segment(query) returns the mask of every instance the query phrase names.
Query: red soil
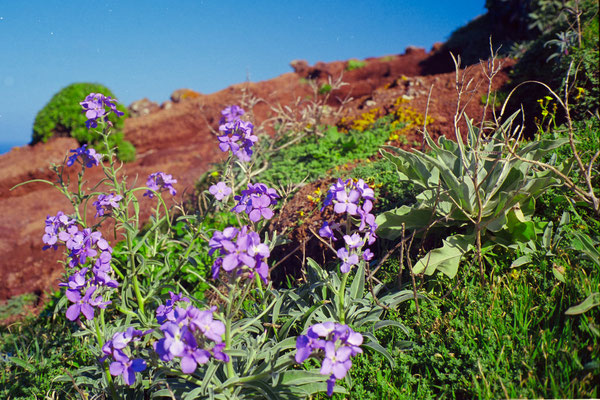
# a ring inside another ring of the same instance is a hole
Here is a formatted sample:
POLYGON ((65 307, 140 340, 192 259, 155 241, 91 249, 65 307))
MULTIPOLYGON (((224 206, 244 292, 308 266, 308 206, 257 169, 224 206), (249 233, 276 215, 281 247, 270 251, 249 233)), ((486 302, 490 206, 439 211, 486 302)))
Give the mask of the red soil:
MULTIPOLYGON (((236 84, 214 94, 188 98, 151 114, 125 120, 125 137, 137 147, 137 161, 124 165, 123 170, 131 184, 137 178, 138 185, 143 184, 150 173, 161 171, 171 174, 178 180, 176 201, 182 201, 181 193, 193 190, 194 182, 214 162, 222 159, 222 153, 218 151, 212 130, 216 129, 221 109, 228 105, 239 104, 244 91, 261 100, 252 110, 257 125, 273 116, 271 106, 292 104, 297 98, 312 95, 305 79, 316 79, 324 83, 329 75, 335 79, 343 72, 343 81, 349 83, 331 96, 330 107, 339 106, 339 100, 349 96, 354 98, 344 109, 344 115, 350 117, 358 115, 373 107, 388 110, 397 98, 404 95, 411 99, 407 105, 425 114, 431 87, 428 113, 435 120, 428 130, 435 136, 443 135, 454 136, 453 121, 456 108, 455 72, 433 74, 422 67, 431 54, 421 49, 410 48, 402 55, 368 59, 365 67, 351 71, 344 71, 346 62, 317 63, 313 68, 302 62, 294 62, 295 71, 264 82, 236 84)), ((13 296, 25 293, 35 293, 41 297, 45 292, 56 289, 64 267, 58 262, 61 252, 42 251, 42 238, 45 218, 61 210, 70 213, 70 204, 57 190, 46 184, 35 183, 22 186, 10 191, 13 186, 29 179, 56 179, 48 167, 52 163, 61 163, 70 149, 78 147, 74 139, 56 138, 47 143, 17 148, 0 157, 0 276, 0 302, 13 296)), ((466 108, 466 113, 478 122, 482 114, 481 96, 487 91, 487 85, 478 65, 471 70, 475 82, 482 83, 463 99, 473 96, 466 108)), ((507 81, 511 61, 507 61, 494 83, 495 89, 507 81)), ((86 181, 94 183, 103 176, 100 167, 87 170, 86 181)), ((422 135, 416 129, 409 134, 408 143, 421 142, 422 135)), ((146 199, 139 199, 147 214, 151 202, 146 199)), ((115 238, 105 229, 105 234, 114 244, 115 238)))

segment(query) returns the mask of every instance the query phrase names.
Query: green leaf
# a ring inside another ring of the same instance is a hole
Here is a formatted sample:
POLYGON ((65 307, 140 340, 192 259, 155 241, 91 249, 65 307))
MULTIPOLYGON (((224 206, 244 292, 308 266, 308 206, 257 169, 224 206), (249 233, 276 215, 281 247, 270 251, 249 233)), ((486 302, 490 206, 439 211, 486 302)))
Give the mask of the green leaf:
POLYGON ((322 382, 329 378, 326 376, 322 375, 317 371, 290 370, 284 372, 280 374, 280 379, 279 383, 287 385, 301 385, 309 383, 318 382, 322 382))
POLYGON ((9 361, 21 367, 32 374, 35 370, 35 368, 33 368, 31 364, 17 357, 8 357, 9 361))
POLYGON ((437 270, 446 274, 449 278, 453 278, 457 273, 461 258, 467 252, 473 247, 474 239, 474 235, 453 235, 443 240, 443 246, 432 250, 424 257, 417 262, 413 268, 413 273, 418 274, 423 272, 427 275, 431 275, 437 270))
POLYGON ((532 260, 531 255, 527 254, 527 255, 522 256, 517 259, 511 264, 510 268, 514 268, 531 263, 532 260))
POLYGON ((409 334, 408 328, 404 325, 396 321, 388 320, 383 320, 385 321, 380 321, 374 324, 373 331, 376 331, 384 327, 389 326, 393 326, 398 328, 402 330, 405 334, 409 334))
POLYGON ((575 306, 573 306, 566 310, 565 313, 567 315, 578 315, 584 313, 594 307, 600 305, 600 292, 596 292, 591 294, 581 303, 575 306))
POLYGON ((571 243, 571 247, 576 250, 580 251, 591 260, 600 266, 600 253, 595 247, 596 243, 587 235, 577 231, 571 233, 575 236, 571 243))
POLYGON ((368 348, 381 354, 389 363, 391 368, 393 368, 395 364, 394 360, 388 351, 378 343, 375 341, 371 341, 367 343, 363 343, 362 346, 368 348))
POLYGON ((552 270, 553 274, 557 280, 563 283, 566 283, 566 280, 564 276, 564 270, 561 266, 560 269, 555 263, 552 267, 552 270))
POLYGON ((364 292, 365 278, 365 270, 364 265, 361 264, 357 271, 355 276, 352 282, 349 293, 351 300, 358 299, 356 298, 361 298, 364 292))
POLYGON ((412 230, 421 228, 435 215, 435 211, 427 209, 419 209, 404 205, 399 208, 381 214, 376 217, 376 222, 378 226, 377 231, 377 235, 388 239, 397 239, 402 233, 402 225, 404 222, 406 230, 412 230))

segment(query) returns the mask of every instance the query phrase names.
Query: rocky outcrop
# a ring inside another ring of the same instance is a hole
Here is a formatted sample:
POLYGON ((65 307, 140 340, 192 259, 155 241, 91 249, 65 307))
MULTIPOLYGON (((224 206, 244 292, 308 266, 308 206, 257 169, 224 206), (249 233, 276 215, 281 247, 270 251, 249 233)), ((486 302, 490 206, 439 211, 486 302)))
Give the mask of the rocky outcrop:
POLYGON ((132 102, 128 108, 130 117, 135 118, 146 115, 150 114, 160 109, 159 105, 157 103, 153 102, 146 98, 145 98, 132 102))

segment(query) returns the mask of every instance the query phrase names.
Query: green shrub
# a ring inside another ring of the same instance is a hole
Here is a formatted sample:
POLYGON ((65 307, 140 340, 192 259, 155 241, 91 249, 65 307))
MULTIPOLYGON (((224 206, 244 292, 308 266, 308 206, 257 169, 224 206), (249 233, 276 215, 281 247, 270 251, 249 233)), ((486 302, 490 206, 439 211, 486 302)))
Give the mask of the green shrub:
POLYGON ((347 71, 351 71, 357 69, 364 68, 362 67, 366 66, 366 63, 367 62, 354 59, 350 59, 347 63, 346 69, 347 71))
MULTIPOLYGON (((94 145, 99 144, 100 136, 92 130, 87 129, 85 123, 87 119, 79 103, 90 93, 101 93, 106 96, 115 97, 113 93, 103 85, 91 83, 74 83, 64 88, 54 95, 50 101, 40 110, 36 116, 33 128, 32 143, 45 142, 53 136, 73 137, 81 144, 87 144, 94 145)), ((119 118, 112 114, 108 117, 113 125, 112 131, 114 136, 111 140, 111 145, 118 147, 117 153, 120 160, 129 162, 135 158, 135 149, 131 143, 124 141, 122 132, 124 120, 127 116, 127 108, 121 104, 117 104, 118 110, 125 113, 124 117, 119 118)))

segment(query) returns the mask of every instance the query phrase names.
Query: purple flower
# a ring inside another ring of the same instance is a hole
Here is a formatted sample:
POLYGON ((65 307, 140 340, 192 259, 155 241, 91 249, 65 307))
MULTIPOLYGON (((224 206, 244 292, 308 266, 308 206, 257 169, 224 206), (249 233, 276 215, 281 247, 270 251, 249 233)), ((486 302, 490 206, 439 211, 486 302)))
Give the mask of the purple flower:
POLYGON ((324 357, 321 365, 320 374, 325 375, 331 375, 327 381, 327 392, 328 396, 332 395, 336 380, 344 378, 351 367, 352 363, 350 358, 362 352, 360 346, 363 341, 363 336, 359 333, 355 332, 348 326, 328 321, 323 323, 313 325, 308 330, 307 334, 298 337, 296 343, 296 362, 300 363, 304 361, 315 352, 319 353, 324 357))
POLYGON ((217 249, 221 255, 214 261, 212 271, 214 280, 217 278, 221 267, 227 272, 240 274, 247 273, 251 279, 256 272, 266 284, 268 276, 268 267, 265 261, 270 256, 268 247, 262 243, 259 234, 249 230, 248 226, 244 226, 239 230, 232 227, 227 228, 222 232, 216 231, 209 243, 210 250, 208 255, 212 255, 217 249))
POLYGON ((267 187, 265 184, 259 183, 255 184, 248 184, 248 188, 242 191, 240 196, 235 196, 234 199, 239 202, 233 207, 232 211, 238 213, 246 212, 249 216, 249 219, 253 222, 258 222, 262 216, 262 218, 269 219, 273 217, 273 211, 269 207, 277 204, 277 199, 280 197, 277 193, 275 189, 267 187))
POLYGON ((326 221, 325 220, 322 226, 319 230, 319 235, 324 238, 328 238, 334 241, 338 240, 334 237, 333 229, 339 228, 339 224, 335 223, 331 225, 326 221))
POLYGON ((97 127, 97 121, 101 120, 103 123, 111 112, 115 113, 119 117, 124 115, 124 113, 116 109, 116 103, 117 101, 109 96, 107 97, 100 93, 90 93, 83 101, 79 103, 82 107, 87 119, 86 126, 88 129, 97 127), (105 108, 105 107, 109 108, 108 113, 105 108))
POLYGON ((99 165, 102 159, 102 155, 97 153, 94 149, 87 149, 87 144, 85 144, 81 147, 70 151, 73 155, 69 156, 67 160, 67 166, 72 166, 79 157, 81 164, 88 168, 99 165))
POLYGON ((361 247, 364 243, 363 238, 356 232, 351 235, 344 235, 344 240, 350 249, 356 249, 361 247))
POLYGON ((213 195, 215 196, 216 200, 220 201, 231 194, 232 190, 231 188, 227 186, 224 182, 218 182, 217 184, 213 185, 209 188, 209 192, 213 195))
POLYGON ((154 350, 162 361, 169 361, 175 358, 180 358, 182 372, 189 374, 193 373, 199 364, 204 364, 209 361, 211 356, 222 361, 228 361, 229 357, 222 351, 224 349, 223 336, 225 332, 225 326, 223 322, 214 320, 213 314, 217 307, 202 311, 188 304, 187 310, 179 307, 164 316, 166 320, 160 327, 165 337, 154 343, 154 350), (204 347, 209 340, 214 342, 214 347, 204 347))
POLYGON ((114 360, 109 367, 110 374, 114 376, 122 375, 125 383, 130 386, 135 383, 135 373, 145 370, 146 366, 146 361, 140 358, 131 360, 129 356, 125 353, 125 350, 131 342, 141 340, 141 337, 152 332, 151 330, 143 332, 130 326, 125 332, 118 332, 113 335, 113 338, 105 343, 102 348, 102 352, 105 354, 100 360, 102 363, 109 355, 114 360))
POLYGON ((97 210, 95 217, 102 216, 108 213, 110 213, 115 209, 119 208, 118 202, 124 198, 120 195, 112 194, 100 194, 97 200, 93 204, 97 210))
POLYGON ((143 196, 147 196, 150 198, 154 198, 154 192, 160 192, 165 190, 169 191, 172 196, 176 195, 176 191, 172 185, 173 183, 177 183, 177 180, 172 178, 172 175, 166 174, 162 172, 157 172, 150 175, 147 181, 147 185, 150 190, 146 191, 143 196))
POLYGON ((125 384, 129 385, 133 385, 136 379, 134 373, 144 371, 146 368, 146 361, 140 358, 135 359, 131 360, 123 352, 119 351, 115 351, 113 354, 115 361, 110 364, 109 369, 111 375, 115 376, 122 375, 125 384))
POLYGON ((352 190, 348 193, 345 191, 338 191, 335 196, 335 198, 337 201, 334 206, 334 211, 339 214, 347 212, 348 214, 353 215, 357 214, 358 204, 357 206, 360 196, 360 192, 356 190, 352 190))
POLYGON ((69 300, 74 303, 74 304, 69 307, 66 312, 66 316, 69 320, 73 321, 79 318, 80 313, 83 313, 87 320, 90 320, 94 318, 94 306, 105 309, 106 305, 102 306, 102 303, 98 302, 98 297, 92 300, 91 297, 97 288, 94 285, 87 288, 84 296, 81 296, 81 292, 78 290, 67 290, 66 295, 69 300))
POLYGON ((245 114, 245 111, 240 107, 236 105, 232 105, 232 106, 227 107, 221 111, 222 117, 219 123, 221 125, 222 125, 228 122, 232 122, 238 120, 241 116, 245 114))
POLYGON ((343 273, 348 273, 352 266, 358 264, 359 258, 357 254, 355 253, 350 254, 347 249, 342 247, 342 248, 338 249, 337 253, 338 257, 342 260, 342 264, 340 267, 340 271, 343 273))
POLYGON ((335 343, 331 342, 327 342, 325 345, 325 355, 320 372, 323 375, 328 375, 332 374, 337 379, 341 379, 345 377, 352 364, 350 358, 352 351, 349 347, 343 346, 336 349, 335 343))
POLYGON ((223 117, 220 122, 219 131, 223 133, 218 137, 220 150, 223 152, 231 151, 240 161, 249 162, 253 152, 251 148, 259 140, 253 133, 253 125, 248 121, 244 121, 238 118, 244 113, 240 108, 232 109, 222 111, 223 117))
POLYGON ((161 305, 157 307, 156 313, 157 323, 162 324, 168 320, 175 321, 176 319, 174 315, 174 308, 177 302, 185 302, 190 303, 190 299, 184 296, 180 293, 176 295, 173 292, 169 291, 170 299, 166 301, 165 305, 161 305))
POLYGON ((204 336, 218 344, 222 342, 222 337, 225 333, 225 326, 223 322, 213 319, 213 314, 216 310, 215 305, 209 309, 202 311, 194 307, 189 307, 187 314, 190 319, 190 326, 191 326, 201 331, 204 336))
POLYGON ((271 205, 271 199, 266 195, 262 194, 252 199, 252 209, 249 214, 249 219, 253 222, 258 222, 260 219, 262 217, 267 220, 271 219, 274 214, 272 210, 268 207, 271 205))

